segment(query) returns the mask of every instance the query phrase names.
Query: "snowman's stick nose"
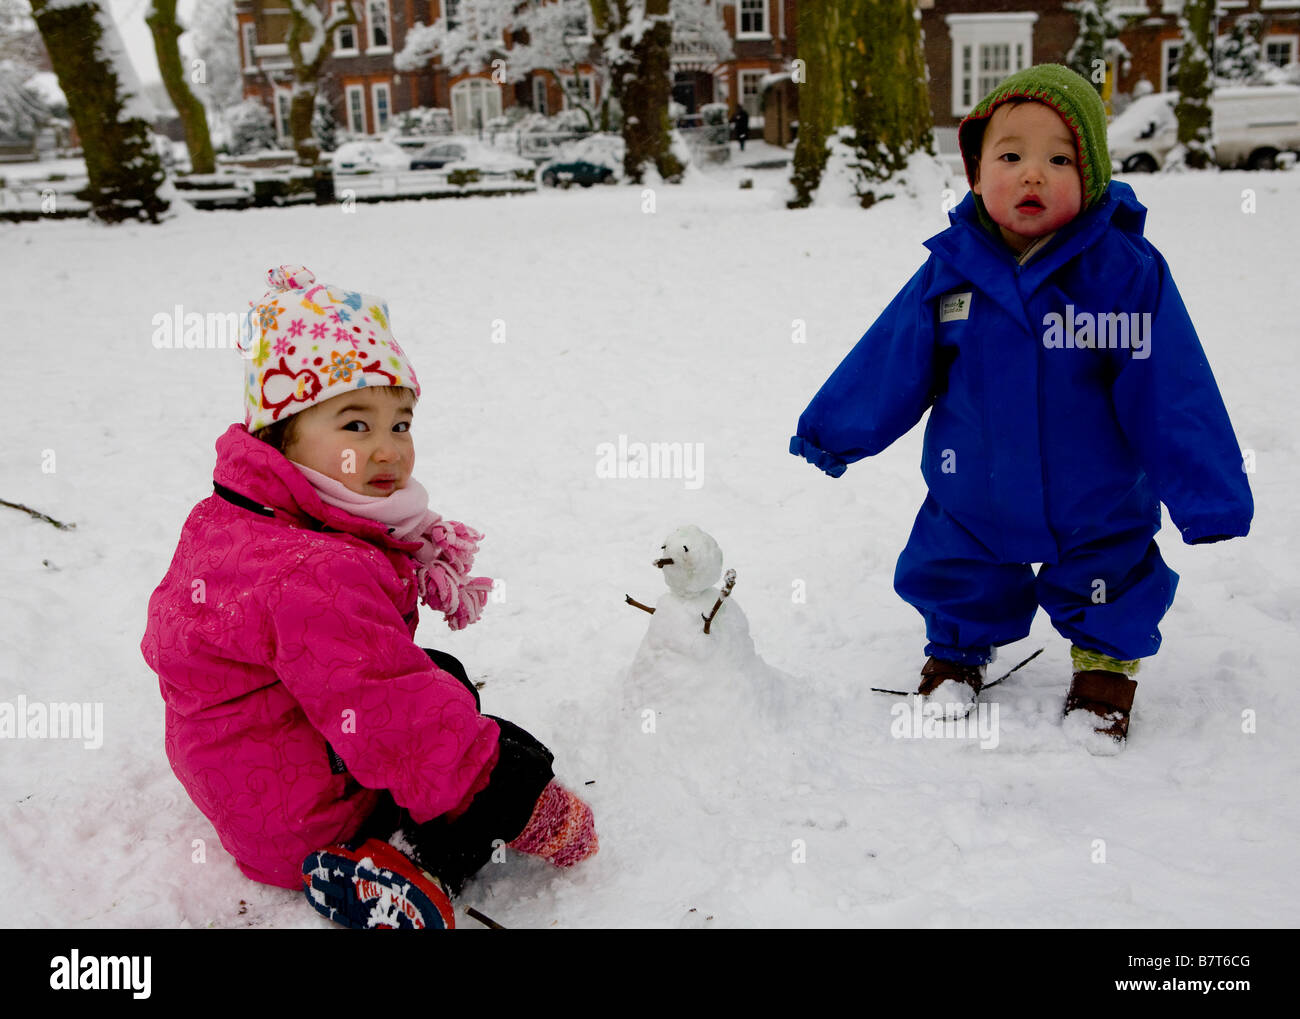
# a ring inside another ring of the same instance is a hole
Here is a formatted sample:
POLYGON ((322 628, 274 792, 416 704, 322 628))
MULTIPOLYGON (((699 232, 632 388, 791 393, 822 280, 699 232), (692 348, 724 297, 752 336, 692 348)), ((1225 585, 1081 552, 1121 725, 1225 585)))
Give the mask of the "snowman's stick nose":
POLYGON ((654 565, 659 568, 663 568, 664 566, 674 564, 674 560, 671 558, 662 558, 654 561, 654 565))

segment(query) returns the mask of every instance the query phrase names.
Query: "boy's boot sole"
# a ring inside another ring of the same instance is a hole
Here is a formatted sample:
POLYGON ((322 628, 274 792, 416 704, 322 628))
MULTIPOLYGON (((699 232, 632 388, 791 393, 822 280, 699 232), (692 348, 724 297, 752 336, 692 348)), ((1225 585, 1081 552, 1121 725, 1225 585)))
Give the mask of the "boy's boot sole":
POLYGON ((319 913, 334 922, 353 929, 454 929, 456 916, 451 901, 437 880, 388 843, 378 839, 370 839, 358 847, 336 846, 310 853, 304 862, 302 872, 306 899, 319 913))

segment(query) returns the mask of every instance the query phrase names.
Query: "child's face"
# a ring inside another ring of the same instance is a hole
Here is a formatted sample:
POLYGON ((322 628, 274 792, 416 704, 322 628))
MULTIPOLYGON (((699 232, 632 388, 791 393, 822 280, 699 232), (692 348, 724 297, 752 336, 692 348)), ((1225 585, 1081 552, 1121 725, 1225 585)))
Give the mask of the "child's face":
POLYGON ((986 128, 972 191, 980 197, 1007 244, 1022 253, 1033 241, 1064 226, 1079 213, 1082 203, 1082 190, 1073 134, 1059 115, 1048 106, 1035 102, 1002 105, 995 110, 986 128))
POLYGON ((363 387, 324 401, 300 413, 284 452, 288 458, 344 484, 350 490, 361 495, 385 497, 404 486, 414 467, 414 451, 410 428, 413 415, 414 392, 400 388, 398 396, 371 388, 363 387))

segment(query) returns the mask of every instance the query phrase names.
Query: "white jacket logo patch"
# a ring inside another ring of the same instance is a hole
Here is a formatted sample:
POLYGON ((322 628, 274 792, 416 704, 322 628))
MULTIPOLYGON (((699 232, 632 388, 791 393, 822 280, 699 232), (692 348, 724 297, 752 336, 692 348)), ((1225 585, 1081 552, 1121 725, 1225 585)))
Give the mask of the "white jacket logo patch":
POLYGON ((941 297, 939 321, 944 322, 969 319, 972 292, 967 292, 947 294, 941 297))

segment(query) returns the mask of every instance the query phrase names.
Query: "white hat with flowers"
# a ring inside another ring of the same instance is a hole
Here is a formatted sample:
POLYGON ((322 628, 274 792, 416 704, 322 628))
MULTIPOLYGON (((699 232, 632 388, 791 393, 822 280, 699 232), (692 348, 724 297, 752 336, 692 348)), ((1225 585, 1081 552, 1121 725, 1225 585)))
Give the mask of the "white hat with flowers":
POLYGON ((348 391, 367 386, 397 386, 412 389, 418 399, 421 390, 412 365, 391 333, 387 303, 381 298, 317 282, 313 273, 303 266, 283 265, 268 271, 269 290, 256 302, 251 302, 243 352, 245 359, 245 425, 252 432, 348 391))

